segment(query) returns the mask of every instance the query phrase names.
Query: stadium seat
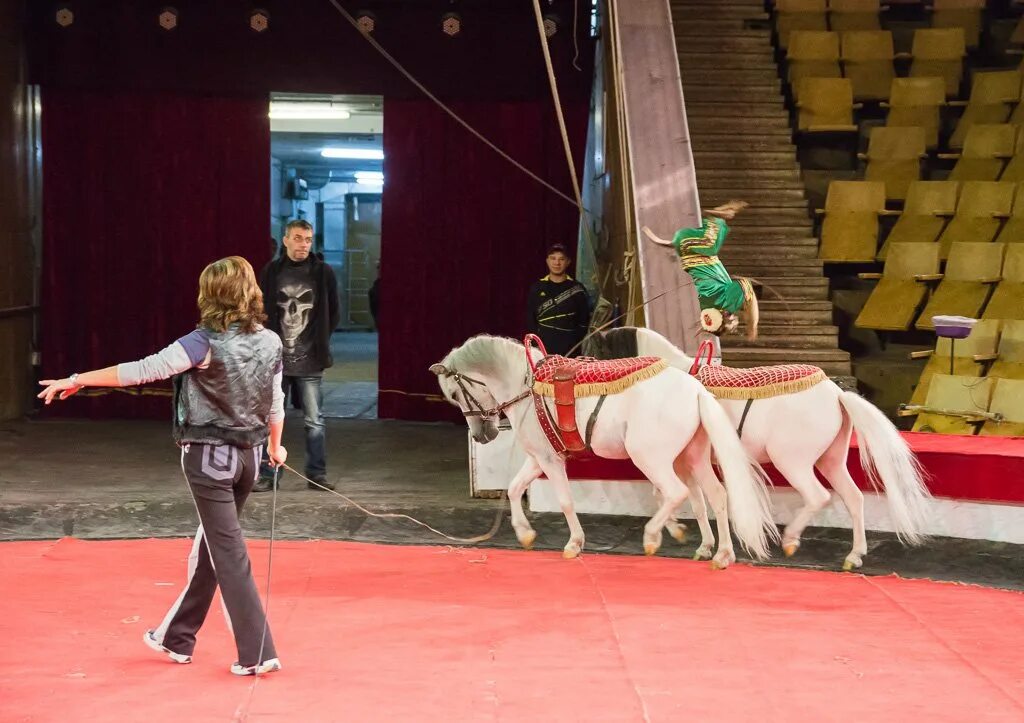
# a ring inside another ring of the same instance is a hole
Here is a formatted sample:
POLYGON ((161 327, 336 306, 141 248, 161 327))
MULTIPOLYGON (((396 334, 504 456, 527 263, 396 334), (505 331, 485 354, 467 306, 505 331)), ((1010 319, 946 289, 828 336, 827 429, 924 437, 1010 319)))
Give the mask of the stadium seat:
POLYGON ((957 315, 972 318, 978 318, 989 296, 992 286, 1000 280, 1006 245, 987 242, 973 243, 959 242, 953 244, 943 277, 915 324, 916 328, 929 331, 934 328, 932 317, 939 315, 957 315))
POLYGON ((1017 243, 1007 246, 1001 275, 1002 279, 996 287, 982 317, 986 319, 1001 319, 1024 320, 1024 244, 1017 243))
POLYGON ((878 279, 878 283, 873 290, 855 322, 856 327, 881 331, 904 331, 910 327, 927 292, 926 282, 940 279, 939 270, 938 246, 934 244, 893 244, 881 274, 867 273, 858 275, 863 279, 878 279))
POLYGON ((979 435, 986 436, 1024 437, 1024 380, 1014 379, 996 379, 989 410, 993 413, 998 413, 1004 417, 1001 421, 988 420, 982 426, 979 435))
POLYGON ((806 133, 827 133, 844 132, 855 133, 859 130, 853 119, 854 108, 852 86, 848 78, 805 78, 800 84, 802 89, 800 99, 797 103, 798 113, 798 131, 806 133))
POLYGON ((912 59, 910 73, 911 77, 929 77, 936 76, 944 78, 946 97, 954 97, 958 94, 963 75, 963 62, 966 55, 966 43, 963 28, 927 28, 914 31, 911 55, 912 59))
POLYGON ((899 219, 886 238, 879 252, 879 259, 884 260, 890 245, 898 243, 933 243, 940 235, 946 223, 946 219, 955 213, 959 191, 959 183, 948 181, 915 181, 909 185, 906 202, 899 219))
POLYGON ((988 414, 996 380, 985 377, 952 376, 947 374, 936 374, 932 380, 924 406, 930 410, 919 414, 912 430, 916 432, 930 432, 942 434, 975 435, 982 417, 973 418, 969 415, 988 414))
POLYGON ((952 374, 961 376, 980 377, 984 373, 985 365, 995 360, 1001 323, 995 320, 977 321, 967 339, 957 340, 954 345, 949 338, 939 337, 934 349, 915 352, 910 355, 912 359, 927 359, 910 401, 911 404, 924 404, 931 381, 935 374, 952 374))
POLYGON ((967 131, 962 153, 958 154, 939 154, 939 158, 958 159, 947 180, 966 181, 992 181, 1000 177, 1008 160, 1015 155, 1017 143, 1018 127, 1010 124, 975 124, 967 131))
POLYGON ((861 159, 866 161, 865 180, 883 182, 885 186, 885 197, 891 200, 905 200, 911 183, 920 179, 922 162, 926 157, 926 129, 918 127, 898 127, 876 126, 871 131, 867 153, 858 155, 861 159))
POLYGON ((950 105, 965 105, 964 111, 958 122, 949 142, 950 148, 962 148, 968 129, 976 124, 1000 124, 1006 122, 1010 115, 1012 106, 1021 100, 1021 74, 1015 70, 1010 71, 980 72, 973 76, 971 93, 968 102, 953 101, 950 105))
POLYGON ((876 30, 874 31, 850 31, 841 34, 841 58, 844 76, 852 80, 854 100, 885 100, 889 98, 895 73, 893 64, 895 55, 892 32, 876 30))
POLYGON ((940 108, 945 105, 945 84, 941 77, 920 77, 916 78, 893 78, 888 104, 882 106, 888 108, 886 127, 919 127, 925 129, 926 147, 930 149, 938 145, 941 116, 940 108))
POLYGON ((961 184, 960 195, 955 214, 938 239, 940 246, 940 260, 948 259, 951 245, 956 242, 991 242, 999 231, 1003 220, 1010 217, 1017 188, 1016 184, 993 181, 969 181, 961 184))
POLYGON ((883 183, 864 181, 833 181, 829 186, 824 209, 819 209, 818 213, 824 216, 822 227, 819 257, 826 262, 870 262, 874 260, 877 251, 879 232, 879 215, 885 212, 885 187, 883 183))

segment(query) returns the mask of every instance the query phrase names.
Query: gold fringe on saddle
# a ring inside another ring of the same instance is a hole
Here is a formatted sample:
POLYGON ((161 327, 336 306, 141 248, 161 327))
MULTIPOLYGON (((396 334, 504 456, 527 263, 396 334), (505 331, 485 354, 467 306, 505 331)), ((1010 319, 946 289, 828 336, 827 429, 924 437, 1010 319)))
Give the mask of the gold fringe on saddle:
MULTIPOLYGON (((620 393, 637 383, 654 377, 668 367, 668 363, 662 359, 645 367, 613 381, 605 382, 594 382, 578 384, 574 384, 573 390, 575 398, 595 396, 602 396, 620 393)), ((555 397, 555 385, 550 382, 538 382, 534 383, 533 389, 534 393, 546 397, 555 397)))
POLYGON ((819 370, 808 376, 798 379, 778 382, 756 387, 715 387, 707 386, 706 389, 719 399, 732 400, 757 400, 770 398, 781 395, 805 391, 827 379, 827 376, 823 370, 819 370))

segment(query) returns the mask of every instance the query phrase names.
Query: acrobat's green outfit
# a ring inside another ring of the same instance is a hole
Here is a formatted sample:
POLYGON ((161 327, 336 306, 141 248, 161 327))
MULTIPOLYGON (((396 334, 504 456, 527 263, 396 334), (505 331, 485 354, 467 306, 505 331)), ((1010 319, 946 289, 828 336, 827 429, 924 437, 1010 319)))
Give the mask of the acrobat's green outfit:
POLYGON ((741 277, 733 279, 717 256, 729 232, 729 227, 723 219, 705 217, 701 227, 678 229, 673 238, 673 246, 680 259, 681 267, 690 274, 694 281, 702 310, 711 308, 737 315, 753 297, 753 287, 748 279, 741 277))

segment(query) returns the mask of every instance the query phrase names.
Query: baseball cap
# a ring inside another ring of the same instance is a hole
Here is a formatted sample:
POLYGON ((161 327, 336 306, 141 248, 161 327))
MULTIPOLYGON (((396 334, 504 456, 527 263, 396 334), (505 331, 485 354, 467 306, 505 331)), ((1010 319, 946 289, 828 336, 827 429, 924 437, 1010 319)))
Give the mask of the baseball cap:
POLYGON ((560 252, 567 256, 571 255, 566 245, 560 242, 556 242, 549 245, 547 251, 548 256, 553 253, 560 252))

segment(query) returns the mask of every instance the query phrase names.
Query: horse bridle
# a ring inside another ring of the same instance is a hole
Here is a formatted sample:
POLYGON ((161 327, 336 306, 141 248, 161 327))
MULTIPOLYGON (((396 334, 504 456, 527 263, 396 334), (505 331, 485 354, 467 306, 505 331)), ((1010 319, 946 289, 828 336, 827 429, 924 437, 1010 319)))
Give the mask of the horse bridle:
POLYGON ((487 388, 485 383, 453 370, 449 370, 444 374, 455 381, 471 409, 462 413, 467 418, 478 416, 485 419, 496 417, 509 407, 530 396, 532 392, 532 384, 528 383, 526 389, 517 396, 490 409, 486 409, 468 389, 465 382, 487 388))

